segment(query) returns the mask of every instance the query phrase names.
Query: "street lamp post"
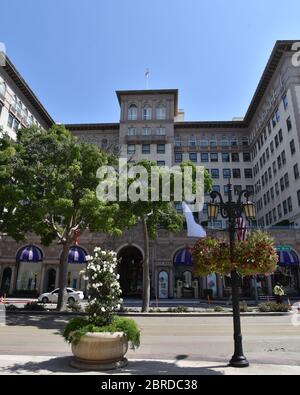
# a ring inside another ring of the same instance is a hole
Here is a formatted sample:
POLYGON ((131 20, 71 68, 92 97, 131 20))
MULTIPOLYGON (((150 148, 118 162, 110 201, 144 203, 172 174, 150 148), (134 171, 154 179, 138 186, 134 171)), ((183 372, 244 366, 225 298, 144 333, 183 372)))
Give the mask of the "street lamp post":
MULTIPOLYGON (((228 219, 229 225, 230 257, 231 262, 234 262, 234 247, 236 228, 236 219, 241 217, 244 212, 247 219, 252 221, 256 215, 256 209, 254 204, 248 200, 253 193, 246 190, 241 191, 236 202, 233 201, 232 196, 232 185, 229 180, 228 187, 228 201, 224 202, 221 194, 215 191, 211 193, 212 202, 208 204, 208 214, 209 220, 213 221, 216 220, 219 210, 221 215, 224 219, 228 219), (247 199, 245 203, 242 202, 243 196, 247 199), (220 202, 216 204, 215 199, 219 198, 220 202)), ((232 270, 231 275, 232 296, 233 314, 234 338, 234 354, 230 362, 231 366, 239 368, 248 367, 249 363, 243 353, 241 327, 239 299, 239 288, 240 278, 237 270, 232 270)))

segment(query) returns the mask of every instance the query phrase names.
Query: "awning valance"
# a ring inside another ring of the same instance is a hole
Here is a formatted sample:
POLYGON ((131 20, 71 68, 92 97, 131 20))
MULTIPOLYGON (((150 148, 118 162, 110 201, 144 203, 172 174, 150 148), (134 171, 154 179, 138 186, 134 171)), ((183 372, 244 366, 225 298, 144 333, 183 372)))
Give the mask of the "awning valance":
POLYGON ((278 266, 295 266, 299 265, 299 258, 297 254, 294 250, 291 249, 290 251, 285 251, 277 250, 277 254, 279 258, 278 264, 280 265, 278 266))
POLYGON ((87 254, 85 250, 83 248, 76 246, 72 246, 69 251, 68 259, 68 263, 75 264, 81 264, 86 263, 86 258, 87 254))
POLYGON ((183 248, 176 253, 174 259, 174 264, 177 265, 184 265, 191 266, 193 265, 192 258, 192 254, 190 249, 188 248, 183 248))
POLYGON ((43 258, 43 255, 41 250, 37 247, 33 245, 29 245, 19 250, 16 257, 16 261, 19 262, 31 262, 35 263, 42 262, 43 258))

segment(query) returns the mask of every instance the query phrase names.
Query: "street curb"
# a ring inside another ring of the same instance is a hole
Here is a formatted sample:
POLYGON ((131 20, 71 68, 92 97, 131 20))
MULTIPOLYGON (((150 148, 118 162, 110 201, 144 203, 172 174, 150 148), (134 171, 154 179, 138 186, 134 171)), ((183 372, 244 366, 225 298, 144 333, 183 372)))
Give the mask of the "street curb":
MULTIPOLYGON (((215 312, 207 313, 171 313, 141 313, 139 312, 135 313, 131 312, 129 313, 120 313, 117 315, 124 317, 183 317, 187 317, 191 318, 196 317, 206 317, 204 318, 213 317, 232 317, 232 312, 228 313, 213 313, 215 312)), ((76 313, 74 312, 68 312, 46 311, 10 311, 6 311, 6 315, 32 315, 55 316, 87 316, 87 313, 81 312, 76 313)), ((241 317, 258 317, 287 316, 292 314, 292 312, 274 312, 266 313, 250 312, 248 313, 241 313, 241 317)))

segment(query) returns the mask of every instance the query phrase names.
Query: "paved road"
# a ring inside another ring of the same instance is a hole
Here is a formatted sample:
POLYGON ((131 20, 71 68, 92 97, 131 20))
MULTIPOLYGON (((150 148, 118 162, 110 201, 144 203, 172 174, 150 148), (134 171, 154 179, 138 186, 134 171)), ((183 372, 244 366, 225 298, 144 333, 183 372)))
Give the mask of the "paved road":
MULTIPOLYGON (((228 317, 137 317, 136 320, 141 330, 141 347, 135 351, 129 350, 128 357, 136 359, 147 359, 211 361, 227 362, 231 356, 233 348, 232 335, 232 319, 228 317)), ((246 317, 242 319, 244 339, 244 351, 250 361, 260 363, 295 365, 300 365, 300 328, 292 325, 290 316, 282 316, 280 317, 246 317)), ((0 355, 70 356, 70 346, 65 343, 61 336, 61 332, 68 318, 53 316, 49 317, 41 316, 34 316, 8 315, 7 325, 0 328, 0 355)))

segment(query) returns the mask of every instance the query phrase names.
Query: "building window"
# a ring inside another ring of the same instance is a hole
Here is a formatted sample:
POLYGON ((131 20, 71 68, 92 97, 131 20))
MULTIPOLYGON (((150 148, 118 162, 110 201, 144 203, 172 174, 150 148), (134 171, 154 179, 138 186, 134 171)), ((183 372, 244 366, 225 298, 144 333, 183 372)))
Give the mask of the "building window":
POLYGON ((219 179, 219 169, 211 169, 211 177, 214 179, 219 179))
POLYGON ((136 128, 132 127, 129 127, 128 130, 128 136, 132 136, 136 135, 136 128))
POLYGON ((252 169, 245 169, 244 171, 245 177, 246 179, 253 178, 253 174, 252 169))
POLYGON ((268 173, 269 179, 272 179, 272 170, 270 166, 268 169, 268 173))
POLYGON ((280 203, 277 207, 278 218, 280 218, 278 219, 282 218, 282 207, 280 203))
POLYGON ((129 144, 127 147, 127 153, 131 155, 131 154, 135 154, 135 149, 136 149, 134 144, 129 144))
POLYGON ((281 128, 278 133, 279 139, 280 144, 283 140, 283 134, 281 128))
POLYGON ((166 108, 163 106, 158 106, 156 109, 156 119, 159 120, 166 120, 166 108))
POLYGON ((288 107, 288 102, 287 95, 284 95, 282 99, 285 111, 288 107))
POLYGON ((285 186, 285 188, 288 188, 289 186, 289 176, 287 172, 284 176, 285 186))
POLYGON ((165 161, 157 161, 157 165, 161 167, 165 166, 165 161))
POLYGON ((14 119, 13 128, 14 131, 17 132, 19 128, 20 122, 18 120, 14 119))
POLYGON ((157 153, 160 154, 165 154, 165 144, 157 144, 157 153))
POLYGON ((298 163, 294 165, 294 168, 293 166, 295 180, 299 179, 299 170, 298 163))
POLYGON ((142 144, 142 154, 150 154, 150 144, 142 144))
POLYGON ((224 194, 227 195, 229 194, 229 189, 228 185, 225 185, 224 188, 224 194))
POLYGON ((272 165, 273 165, 273 171, 274 177, 276 175, 277 171, 276 162, 274 161, 272 165))
POLYGON ((237 195, 235 196, 239 195, 242 190, 242 186, 240 185, 235 185, 234 188, 234 195, 237 195))
POLYGON ((239 169, 233 169, 233 178, 236 179, 240 179, 241 177, 241 170, 239 169))
POLYGON ((288 207, 288 211, 291 212, 293 211, 292 199, 290 196, 287 200, 288 207))
POLYGON ((232 153, 231 156, 232 162, 239 162, 240 161, 239 154, 240 153, 232 153))
POLYGON ((274 200, 275 197, 274 192, 274 187, 271 187, 270 192, 272 201, 273 200, 274 200))
POLYGON ((209 158, 208 153, 201 153, 201 162, 203 162, 207 163, 209 160, 209 158))
POLYGON ((283 201, 283 211, 284 215, 287 215, 288 214, 288 210, 287 201, 285 201, 287 200, 283 201))
POLYGON ((166 131, 164 127, 158 127, 156 130, 156 134, 161 136, 165 136, 166 135, 166 131))
POLYGON ((291 156, 292 155, 294 155, 296 151, 295 144, 294 140, 293 139, 290 143, 291 156))
POLYGON ((275 143, 276 149, 279 145, 279 139, 277 134, 275 137, 275 143))
POLYGON ((228 153, 222 153, 222 162, 230 162, 230 154, 228 153))
POLYGON ((283 176, 280 180, 280 187, 281 191, 284 191, 285 187, 284 184, 284 180, 283 176))
POLYGON ((210 157, 211 162, 218 162, 218 153, 212 153, 211 152, 210 157))
POLYGON ((12 117, 12 114, 9 113, 8 118, 8 122, 7 123, 8 127, 12 128, 14 119, 13 115, 12 117))
POLYGON ((274 153, 274 144, 273 140, 270 144, 270 147, 271 153, 274 153))
POLYGON ((133 120, 137 120, 138 112, 137 106, 135 104, 131 104, 129 107, 128 112, 128 120, 135 121, 133 120))
POLYGON ((149 106, 145 106, 143 109, 143 120, 151 120, 152 118, 152 108, 149 106))
POLYGON ((287 127, 288 132, 290 132, 292 128, 292 126, 291 117, 289 116, 286 121, 287 127))
POLYGON ((175 153, 175 162, 177 163, 181 163, 182 161, 182 153, 175 153))
POLYGON ((229 179, 230 177, 231 179, 231 170, 229 169, 223 169, 223 178, 229 179))
POLYGON ((197 153, 190 153, 189 156, 190 161, 195 162, 197 162, 197 153))
POLYGON ((277 181, 275 184, 275 191, 277 196, 278 196, 280 192, 279 189, 279 185, 277 181))
POLYGON ((286 163, 286 157, 285 150, 281 153, 282 163, 284 166, 286 163))
POLYGON ((297 191, 298 204, 300 207, 300 190, 297 191))
POLYGON ((197 143, 195 137, 193 136, 192 135, 189 139, 189 146, 192 147, 196 147, 197 143))
POLYGON ((145 127, 142 129, 142 133, 144 137, 145 136, 151 135, 151 128, 145 127))
POLYGON ((245 162, 249 162, 251 161, 251 157, 250 152, 244 152, 243 155, 243 161, 245 162))
POLYGON ((278 169, 280 170, 282 166, 281 156, 278 156, 277 161, 278 169))
POLYGON ((220 194, 220 186, 218 185, 213 185, 212 190, 216 192, 219 192, 220 194))

